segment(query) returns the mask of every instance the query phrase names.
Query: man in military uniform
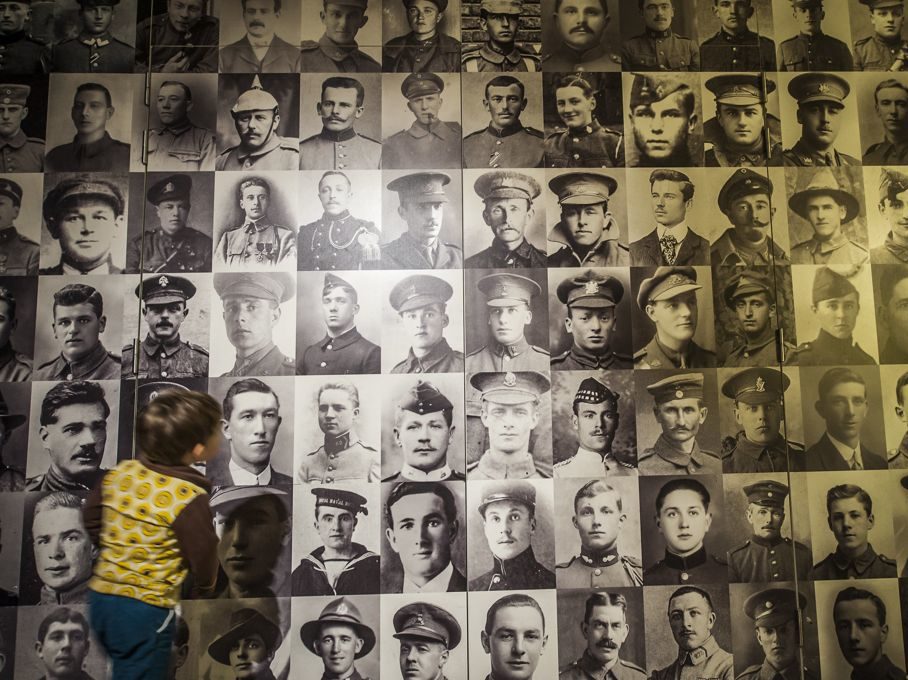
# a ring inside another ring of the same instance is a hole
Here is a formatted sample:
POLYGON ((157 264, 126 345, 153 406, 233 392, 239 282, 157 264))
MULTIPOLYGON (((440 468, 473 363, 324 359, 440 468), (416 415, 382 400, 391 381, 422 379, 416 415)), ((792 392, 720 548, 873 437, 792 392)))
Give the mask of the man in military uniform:
POLYGON ((80 380, 84 379, 107 380, 120 378, 120 356, 107 351, 99 336, 105 331, 107 319, 103 312, 103 300, 100 292, 90 286, 76 283, 66 285, 54 293, 52 329, 54 337, 60 348, 59 354, 51 360, 37 366, 32 380, 80 380))
POLYGON ((637 0, 638 8, 642 16, 645 28, 644 32, 625 41, 622 48, 622 66, 624 71, 700 71, 699 49, 692 39, 673 33, 672 26, 674 11, 673 0, 637 0))
POLYGON ((717 267, 749 267, 774 264, 787 260, 787 255, 770 236, 772 222, 776 210, 771 201, 773 186, 769 178, 748 168, 739 168, 726 181, 718 195, 718 206, 733 225, 720 235, 711 245, 710 254, 712 264, 717 267))
POLYGON ((153 184, 147 191, 147 201, 154 206, 158 224, 154 229, 135 236, 127 243, 126 269, 127 273, 152 272, 207 272, 211 270, 212 252, 212 239, 200 231, 187 225, 191 206, 192 178, 185 173, 165 177, 153 184))
POLYGON ((466 136, 463 141, 463 163, 465 168, 493 168, 508 167, 519 168, 542 167, 544 163, 543 152, 543 133, 535 128, 524 126, 519 119, 528 104, 524 82, 511 75, 497 75, 487 82, 485 87, 483 105, 490 118, 489 125, 466 136))
POLYGON ((624 167, 624 140, 620 132, 604 127, 597 120, 594 111, 597 105, 596 94, 589 80, 576 73, 560 77, 553 85, 556 110, 565 128, 559 128, 547 136, 544 143, 546 167, 624 167))
POLYGON ((357 680, 371 680, 355 669, 355 660, 364 657, 372 651, 376 642, 376 636, 372 628, 365 624, 359 609, 351 599, 340 597, 326 605, 317 619, 307 621, 300 629, 300 637, 306 649, 321 657, 324 667, 322 677, 326 680, 332 679, 357 680))
POLYGON ((461 628, 455 617, 443 608, 423 602, 416 602, 402 607, 393 615, 394 637, 400 642, 399 665, 402 678, 435 678, 435 680, 447 680, 443 668, 447 661, 451 650, 457 647, 461 640, 461 628))
POLYGON ((460 72, 461 62, 461 42, 440 30, 440 25, 444 19, 448 0, 403 0, 410 32, 404 35, 392 38, 385 43, 383 51, 383 66, 385 72, 417 73, 422 72, 460 72))
POLYGON ((904 0, 858 0, 867 7, 873 34, 856 41, 854 45, 855 70, 886 71, 904 71, 908 57, 908 45, 901 35, 904 21, 904 0))
MULTIPOLYGON (((862 165, 901 165, 908 164, 908 85, 892 78, 881 80, 876 86, 874 92, 874 108, 883 129, 883 139, 879 142, 870 145, 862 156, 862 165)), ((881 169, 881 174, 885 174, 885 169, 881 169)))
POLYGON ((326 327, 326 335, 322 340, 307 347, 302 354, 298 366, 298 372, 303 375, 328 375, 373 374, 381 373, 381 350, 379 346, 363 337, 355 327, 355 317, 359 312, 358 293, 350 283, 331 273, 325 275, 321 301, 326 327))
POLYGON ((567 307, 567 317, 564 321, 566 330, 572 337, 571 347, 563 353, 551 358, 552 370, 621 369, 633 368, 632 356, 615 352, 612 346, 617 327, 616 307, 623 297, 624 288, 620 281, 614 277, 587 270, 581 274, 561 281, 557 288, 558 299, 567 307))
POLYGON ((852 55, 845 43, 824 33, 821 24, 825 17, 824 0, 790 0, 794 19, 799 31, 797 35, 782 42, 780 46, 781 54, 780 71, 851 71, 854 66, 852 55))
POLYGON ((373 222, 355 217, 349 212, 349 206, 355 194, 349 176, 337 170, 329 170, 322 175, 318 185, 318 197, 324 212, 320 219, 300 227, 297 242, 298 269, 304 271, 376 269, 380 266, 379 230, 373 222))
MULTIPOLYGON (((25 487, 25 474, 20 468, 5 464, 2 459, 2 452, 9 440, 12 430, 26 423, 27 417, 20 413, 11 414, 5 398, 0 391, 0 492, 8 492, 23 491, 25 487)), ((0 594, 0 602, 3 602, 3 594, 0 594)), ((25 461, 23 456, 21 460, 25 461)))
POLYGON ((449 320, 445 305, 453 294, 453 289, 445 280, 429 275, 416 274, 404 278, 395 285, 390 294, 390 303, 399 316, 401 324, 412 339, 406 358, 399 362, 391 369, 391 373, 437 373, 464 372, 464 354, 452 348, 444 337, 444 329, 448 326, 449 320))
POLYGON ((262 177, 253 176, 243 179, 237 187, 238 203, 244 214, 242 225, 225 229, 214 251, 216 264, 227 270, 240 270, 244 269, 261 270, 273 268, 294 270, 297 264, 296 235, 291 228, 275 224, 268 216, 271 199, 272 188, 268 181, 262 177))
POLYGON ((255 75, 251 88, 240 94, 230 111, 240 143, 226 149, 217 156, 216 171, 230 171, 253 170, 259 171, 278 170, 297 170, 299 163, 299 150, 297 141, 282 137, 277 133, 281 118, 278 103, 274 96, 263 88, 258 75, 255 75))
POLYGON ((644 74, 636 73, 632 82, 628 111, 637 157, 632 165, 640 167, 672 167, 700 165, 703 151, 699 148, 692 148, 690 137, 696 130, 699 122, 694 92, 681 74, 644 74))
POLYGON ((870 590, 851 586, 840 591, 836 596, 833 608, 833 626, 841 652, 853 670, 850 677, 854 680, 901 680, 906 677, 905 671, 895 665, 883 651, 889 630, 886 620, 886 605, 878 595, 870 590))
POLYGON ((647 676, 644 669, 633 663, 620 658, 619 654, 630 631, 628 623, 628 604, 624 595, 616 592, 594 592, 586 599, 583 619, 580 624, 581 633, 587 644, 580 658, 562 668, 557 680, 587 680, 600 677, 611 680, 644 680, 647 676))
POLYGON ((324 444, 304 457, 297 474, 298 482, 309 484, 351 480, 380 482, 380 456, 377 450, 363 442, 354 429, 360 414, 360 402, 358 390, 354 385, 344 382, 328 382, 319 387, 317 401, 319 427, 324 435, 324 444))
POLYGON ((745 517, 752 530, 750 538, 740 545, 728 550, 727 557, 730 582, 741 583, 806 580, 811 567, 811 554, 809 548, 801 543, 782 536, 781 531, 786 516, 785 501, 790 491, 789 487, 774 480, 761 480, 742 487, 748 502, 745 517))
POLYGON ((699 304, 696 293, 703 288, 697 281, 697 271, 692 267, 658 267, 652 276, 642 281, 637 297, 637 304, 654 325, 654 333, 651 340, 634 354, 634 368, 707 368, 716 366, 715 353, 699 346, 693 339, 697 329, 699 304))
POLYGON ((217 73, 218 67, 219 19, 204 13, 206 5, 205 0, 167 0, 167 9, 165 13, 155 15, 141 21, 136 28, 136 53, 137 71, 144 72, 149 71, 172 73, 217 73))
POLYGON ((446 86, 441 77, 432 73, 417 73, 408 75, 401 84, 401 92, 408 101, 406 106, 415 117, 409 128, 396 133, 385 139, 382 147, 381 166, 387 169, 420 168, 459 168, 462 164, 461 152, 462 132, 460 123, 453 121, 443 121, 438 117, 443 101, 441 94, 446 86))
POLYGON ((470 580, 469 591, 514 590, 547 589, 555 588, 555 575, 536 560, 532 546, 532 539, 536 530, 536 488, 527 481, 510 481, 489 484, 484 487, 482 500, 477 509, 482 518, 484 535, 493 558, 493 568, 487 572, 470 580))
MULTIPOLYGON (((905 433, 902 437, 897 447, 887 452, 887 463, 889 469, 904 469, 908 468, 908 428, 905 433)), ((896 399, 895 412, 899 420, 908 427, 908 408, 906 408, 906 395, 905 391, 908 386, 908 370, 899 377, 895 387, 896 399)))
POLYGON ((46 67, 51 72, 86 73, 132 73, 135 67, 136 55, 133 47, 113 36, 110 30, 120 0, 79 0, 80 9, 79 14, 82 25, 79 35, 50 46, 46 67))
POLYGON ((2 19, 0 23, 0 72, 17 75, 39 75, 45 72, 44 56, 45 45, 28 34, 26 28, 32 17, 31 0, 11 0, 4 3, 2 19))
POLYGON ((186 302, 196 294, 196 287, 187 279, 171 275, 160 275, 144 279, 135 289, 135 294, 142 302, 142 312, 148 328, 147 334, 140 346, 137 373, 135 367, 134 345, 130 343, 124 346, 122 353, 123 378, 164 378, 203 377, 208 375, 209 353, 202 347, 180 339, 180 328, 190 312, 186 302))
POLYGON ((87 82, 79 85, 76 89, 71 110, 71 119, 76 130, 73 141, 56 147, 47 152, 45 169, 49 172, 128 172, 130 162, 130 145, 112 138, 106 128, 115 113, 111 95, 107 87, 97 83, 87 82))
POLYGON ((761 680, 765 678, 803 678, 803 680, 817 680, 817 675, 805 667, 800 668, 800 655, 801 611, 806 607, 807 601, 804 595, 789 588, 772 587, 752 594, 744 603, 744 613, 754 621, 755 636, 764 656, 762 663, 749 666, 738 676, 736 680, 761 680))
POLYGON ((324 73, 339 72, 354 73, 381 72, 381 65, 369 55, 360 50, 355 39, 358 32, 368 21, 366 14, 368 0, 324 0, 322 9, 319 15, 325 31, 318 41, 306 40, 302 42, 300 67, 303 73, 324 73))
POLYGON ((229 341, 237 351, 233 368, 224 375, 236 377, 278 375, 294 375, 295 363, 293 359, 284 355, 272 340, 273 329, 281 317, 280 305, 291 299, 295 292, 295 281, 289 274, 276 272, 242 274, 226 273, 214 275, 214 287, 222 302, 226 333, 229 341))
POLYGON ((857 165, 861 162, 857 159, 838 150, 834 147, 842 125, 842 112, 845 107, 844 101, 850 92, 850 86, 844 78, 831 73, 805 73, 795 77, 788 83, 788 92, 798 102, 797 120, 801 127, 801 136, 793 147, 783 152, 783 163, 787 166, 828 166, 833 167, 857 165))
POLYGON ((728 577, 726 565, 706 549, 704 543, 711 526, 710 495, 706 487, 693 477, 681 477, 672 479, 661 486, 655 501, 655 522, 665 544, 664 557, 644 570, 643 576, 645 585, 665 585, 698 582, 714 584, 725 583, 728 577))
POLYGON ((652 446, 638 453, 637 466, 640 474, 651 475, 718 474, 721 470, 720 457, 714 452, 701 448, 696 438, 707 417, 703 388, 704 376, 698 373, 689 373, 669 376, 645 387, 653 398, 653 415, 662 432, 652 446))
POLYGON ((480 638, 484 652, 490 656, 491 673, 486 676, 486 680, 533 680, 540 659, 545 649, 548 639, 545 629, 545 616, 539 603, 532 596, 522 593, 513 593, 504 596, 494 602, 487 611, 485 625, 480 632, 480 638))
MULTIPOLYGON (((252 607, 243 607, 230 612, 227 630, 215 638, 207 647, 207 655, 216 662, 230 668, 235 677, 240 676, 254 680, 276 680, 271 667, 276 652, 283 642, 281 630, 271 617, 252 607)), ((218 672, 212 667, 211 672, 218 672)))
POLYGON ((460 246, 441 241, 440 236, 444 218, 444 207, 448 200, 444 188, 452 180, 447 174, 435 172, 418 172, 399 177, 388 183, 387 189, 398 193, 399 201, 398 214, 407 225, 407 230, 396 239, 381 246, 381 258, 384 269, 460 269, 463 264, 463 254, 460 246))
POLYGON ((548 234, 548 240, 560 246, 556 252, 548 256, 548 267, 609 266, 626 266, 630 263, 628 246, 619 241, 620 233, 619 226, 608 208, 609 199, 617 189, 617 182, 612 177, 590 172, 573 172, 558 175, 549 181, 549 187, 557 196, 561 208, 560 220, 548 234))
POLYGON ((875 526, 871 495, 856 484, 840 484, 830 488, 826 495, 827 523, 837 543, 835 550, 813 566, 810 575, 811 580, 873 578, 897 578, 896 561, 876 552, 869 541, 869 534, 875 526))
POLYGON ((357 515, 368 515, 367 499, 359 494, 345 489, 326 487, 315 487, 310 490, 315 497, 313 525, 321 540, 322 544, 304 556, 292 573, 292 591, 294 596, 316 596, 378 593, 380 582, 380 556, 362 544, 352 540, 358 521, 357 515))
POLYGON ((165 80, 159 87, 154 105, 161 127, 150 129, 148 134, 147 165, 149 170, 184 171, 214 171, 216 156, 215 133, 211 130, 196 126, 189 117, 193 104, 192 90, 185 82, 174 80, 165 80))
POLYGON ((332 76, 322 82, 320 101, 315 105, 323 126, 321 132, 302 141, 300 145, 300 170, 347 169, 379 169, 381 162, 382 147, 380 142, 357 132, 354 128, 356 121, 361 118, 365 110, 364 104, 365 92, 361 83, 353 77, 332 76))
POLYGON ((777 71, 775 45, 774 41, 749 29, 748 22, 756 12, 752 0, 712 0, 712 11, 719 21, 720 31, 700 44, 701 70, 718 72, 739 71, 777 71))
POLYGON ((580 553, 564 563, 555 566, 558 589, 579 588, 634 587, 643 585, 642 563, 636 557, 619 554, 617 544, 626 515, 622 507, 622 499, 618 491, 601 479, 593 479, 582 486, 574 495, 574 514, 571 520, 580 538, 580 553))
POLYGON ((607 0, 555 0, 554 25, 557 31, 557 44, 544 55, 545 70, 565 72, 604 71, 620 70, 620 58, 618 54, 609 52, 604 44, 604 33, 610 23, 611 18, 609 14, 607 0))
POLYGON ((12 335, 18 325, 18 319, 16 315, 16 300, 12 291, 4 286, 0 286, 0 382, 22 382, 30 380, 32 373, 32 362, 31 358, 16 351, 11 342, 12 335))
POLYGON ((402 479, 422 482, 454 480, 465 481, 465 476, 451 468, 447 456, 456 428, 453 422, 454 405, 436 386, 427 381, 419 380, 396 405, 393 426, 394 443, 400 454, 400 469, 382 482, 397 481, 402 479))
POLYGON ((221 49, 219 55, 219 72, 226 73, 298 73, 300 69, 300 52, 298 48, 282 39, 274 32, 281 19, 282 0, 242 0, 242 17, 247 33, 237 41, 221 49))
MULTIPOLYGON (((728 367, 771 366, 779 361, 776 333, 773 322, 777 312, 774 291, 774 285, 768 273, 762 269, 740 269, 730 279, 723 292, 723 297, 726 307, 732 311, 737 319, 740 328, 733 330, 733 338, 726 343, 720 353, 719 365, 728 367)), ((784 342, 784 350, 792 349, 794 345, 784 342)))
POLYGON ((535 213, 533 203, 542 190, 534 177, 514 171, 491 171, 480 176, 475 180, 474 190, 483 201, 484 207, 482 214, 483 221, 494 232, 491 246, 467 258, 464 267, 487 269, 527 268, 534 267, 545 268, 547 264, 546 254, 530 243, 526 237, 526 231, 534 219, 535 213))
POLYGON ((889 231, 881 245, 871 249, 870 254, 871 262, 875 264, 908 264, 908 175, 897 170, 880 167, 880 180, 878 209, 889 227, 889 231))
POLYGON ((786 364, 803 366, 816 365, 836 365, 875 364, 875 360, 854 341, 853 335, 860 309, 860 294, 848 278, 825 266, 816 271, 812 288, 812 303, 809 310, 815 315, 820 327, 818 334, 814 340, 802 343, 788 353, 786 364))
POLYGON ((860 214, 860 203, 851 193, 841 187, 832 171, 824 168, 816 172, 808 185, 790 197, 789 206, 792 211, 810 224, 813 230, 812 238, 792 246, 791 259, 793 264, 861 265, 869 260, 869 252, 863 245, 849 238, 844 231, 844 226, 860 214))
POLYGON ((547 376, 530 370, 517 372, 482 372, 473 374, 470 379, 471 386, 481 393, 480 420, 486 429, 489 448, 485 450, 479 459, 466 467, 469 479, 516 479, 548 477, 552 475, 536 461, 530 449, 530 438, 539 421, 539 406, 540 396, 551 388, 547 376))
POLYGON ((17 275, 38 275, 38 267, 40 247, 36 242, 19 233, 14 223, 19 215, 23 191, 20 185, 10 179, 2 178, 0 182, 0 274, 8 276, 17 275))
POLYGON ((704 84, 715 95, 716 115, 704 124, 704 140, 710 145, 705 154, 705 166, 710 167, 749 167, 782 166, 782 148, 778 141, 780 121, 766 110, 764 92, 768 95, 776 90, 775 81, 752 74, 726 74, 712 77, 704 84))
POLYGON ((463 72, 534 72, 540 70, 540 59, 535 50, 519 45, 516 41, 520 28, 520 18, 524 11, 523 0, 482 0, 480 4, 479 26, 481 30, 487 34, 488 38, 483 44, 463 49, 462 68, 463 72))
POLYGON ((28 137, 22 130, 22 123, 28 114, 27 100, 31 92, 31 86, 15 83, 0 84, 0 172, 6 173, 29 172, 42 172, 44 168, 44 140, 37 137, 28 137))

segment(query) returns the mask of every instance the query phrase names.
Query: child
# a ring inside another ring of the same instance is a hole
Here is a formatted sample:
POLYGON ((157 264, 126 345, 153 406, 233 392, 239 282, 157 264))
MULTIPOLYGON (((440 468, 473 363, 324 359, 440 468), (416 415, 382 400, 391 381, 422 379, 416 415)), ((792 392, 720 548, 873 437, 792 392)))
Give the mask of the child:
POLYGON ((162 392, 141 411, 136 424, 137 459, 123 461, 107 473, 89 495, 83 510, 86 528, 100 551, 90 583, 90 619, 96 636, 112 660, 113 680, 158 680, 166 677, 174 629, 174 608, 179 600, 180 585, 191 570, 198 596, 211 596, 218 574, 217 543, 209 501, 210 486, 205 477, 189 465, 213 459, 219 450, 221 411, 216 401, 206 394, 182 391, 162 392))

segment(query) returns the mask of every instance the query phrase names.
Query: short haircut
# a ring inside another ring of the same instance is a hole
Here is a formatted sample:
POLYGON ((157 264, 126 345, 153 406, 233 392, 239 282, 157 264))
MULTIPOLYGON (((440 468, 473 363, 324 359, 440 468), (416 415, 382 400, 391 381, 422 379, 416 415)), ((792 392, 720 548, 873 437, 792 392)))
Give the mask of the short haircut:
POLYGON ((345 392, 349 397, 355 409, 358 408, 360 404, 358 389, 353 384, 341 382, 329 382, 320 386, 317 393, 317 399, 319 402, 323 393, 327 390, 339 390, 345 392))
POLYGON ((356 91, 356 105, 359 107, 363 105, 365 94, 364 88, 360 81, 354 78, 345 76, 333 76, 326 79, 322 82, 320 101, 324 98, 326 88, 353 89, 356 91))
POLYGON ((901 406, 904 406, 903 390, 908 383, 908 371, 907 371, 901 375, 898 380, 895 388, 896 392, 897 403, 901 406))
POLYGON ((95 312, 99 319, 103 314, 103 298, 100 292, 91 286, 84 284, 75 283, 66 285, 54 293, 53 312, 55 318, 57 307, 60 306, 69 307, 81 304, 89 304, 95 312))
POLYGON ((8 317, 15 318, 17 305, 16 298, 10 289, 4 286, 0 286, 0 302, 7 302, 8 317))
POLYGON ((908 95, 908 85, 905 84, 893 78, 889 78, 883 80, 876 85, 874 92, 874 100, 875 104, 878 103, 877 96, 882 89, 893 88, 898 88, 903 90, 908 95))
POLYGON ((561 77, 556 80, 553 89, 554 93, 559 89, 570 87, 576 87, 581 89, 586 97, 591 97, 595 96, 595 91, 593 87, 587 79, 577 74, 569 74, 561 77))
POLYGON ((222 402, 222 406, 223 418, 228 421, 231 416, 233 411, 233 400, 236 395, 249 392, 253 392, 273 395, 277 403, 279 409, 280 403, 278 396, 270 386, 259 379, 255 378, 248 378, 233 383, 227 392, 222 402))
POLYGON ((392 510, 393 505, 406 496, 420 494, 433 494, 439 497, 442 501, 446 519, 450 523, 457 520, 457 509, 453 492, 444 484, 436 482, 416 482, 408 481, 399 483, 393 487, 385 503, 385 515, 388 527, 394 529, 392 510))
POLYGON ((682 478, 678 478, 669 481, 660 488, 655 501, 656 515, 660 513, 666 497, 672 492, 680 490, 688 490, 697 493, 700 497, 705 510, 709 510, 710 498, 710 494, 706 487, 700 482, 694 479, 682 478))
POLYGON ((61 508, 66 509, 82 510, 82 502, 81 498, 70 492, 64 491, 55 491, 39 499, 35 505, 32 512, 33 517, 44 511, 52 510, 61 508))
POLYGON ((43 644, 52 623, 66 623, 73 622, 78 624, 81 628, 87 640, 89 636, 89 625, 87 620, 83 614, 77 610, 66 607, 59 607, 46 616, 40 623, 38 628, 36 641, 43 644))
POLYGON ((521 98, 525 98, 525 86, 523 82, 514 76, 508 75, 498 75, 489 80, 486 85, 484 91, 485 99, 488 100, 489 96, 489 91, 491 87, 509 87, 513 85, 517 85, 519 89, 521 98))
POLYGON ((823 400, 830 390, 840 384, 847 383, 856 383, 864 386, 866 393, 866 383, 863 377, 852 369, 843 367, 835 367, 826 372, 820 379, 818 383, 818 396, 820 400, 823 400))
POLYGON ((46 394, 42 401, 40 415, 40 425, 45 426, 57 423, 57 413, 61 408, 72 405, 91 404, 101 404, 103 412, 103 416, 106 420, 110 413, 110 408, 106 400, 103 387, 98 382, 82 381, 68 381, 55 384, 46 394))
POLYGON ((827 492, 826 500, 827 516, 831 511, 831 506, 834 501, 855 498, 862 504, 868 516, 872 513, 872 499, 868 492, 861 487, 854 484, 841 484, 831 487, 827 492))
POLYGON ((242 199, 245 189, 251 186, 258 186, 264 188, 268 195, 271 196, 271 187, 269 182, 264 178, 257 176, 253 176, 244 179, 239 185, 237 190, 240 199, 242 199))
POLYGON ((588 622, 593 609, 598 606, 616 606, 621 608, 624 614, 626 621, 627 611, 627 602, 624 596, 620 593, 600 592, 595 592, 588 597, 585 603, 585 608, 583 621, 588 622))
MULTIPOLYGON (((281 0, 273 0, 274 12, 277 13, 281 11, 281 0)), ((241 2, 244 12, 246 8, 246 0, 241 0, 241 2)))
POLYGON ((145 455, 150 461, 166 465, 178 465, 196 445, 206 443, 217 429, 222 416, 221 409, 213 397, 201 392, 178 390, 165 390, 147 404, 138 415, 135 428, 136 436, 136 449, 145 455))
POLYGON ((103 93, 107 107, 112 107, 112 98, 110 92, 107 87, 98 83, 87 82, 79 85, 76 90, 74 97, 83 92, 90 91, 95 91, 103 93))
MULTIPOLYGON (((637 0, 638 8, 641 11, 643 11, 645 2, 647 2, 647 0, 637 0)), ((673 0, 670 0, 670 4, 674 5, 673 4, 673 0)))
POLYGON ((575 494, 573 507, 576 513, 578 502, 583 498, 591 498, 604 493, 615 492, 617 496, 617 507, 620 512, 622 509, 622 501, 620 493, 613 487, 601 479, 594 479, 584 484, 575 494))
POLYGON ((883 271, 879 282, 880 294, 883 304, 888 304, 893 294, 895 287, 903 280, 908 278, 908 266, 904 265, 895 265, 891 266, 882 267, 883 271))
POLYGON ((530 607, 534 609, 539 613, 543 623, 543 631, 545 628, 545 616, 539 603, 531 596, 521 593, 513 593, 500 598, 490 606, 487 612, 484 630, 487 635, 491 635, 496 614, 501 609, 507 607, 530 607))
MULTIPOLYGON (((599 0, 599 3, 605 15, 608 16, 609 12, 607 5, 607 0, 599 0)), ((555 0, 555 6, 554 10, 557 14, 564 0, 555 0)))
POLYGON ((671 181, 679 183, 681 187, 682 196, 685 201, 689 201, 693 198, 695 189, 694 185, 688 176, 682 172, 671 169, 657 169, 652 172, 649 179, 651 190, 653 184, 658 181, 671 181))
POLYGON ((166 86, 177 86, 182 88, 184 92, 185 97, 188 101, 192 101, 192 93, 190 87, 184 83, 180 81, 172 80, 168 80, 161 83, 159 90, 164 88, 166 86))
POLYGON ((344 178, 347 183, 348 187, 352 187, 352 184, 348 176, 344 173, 340 171, 336 170, 331 170, 324 172, 319 181, 318 186, 320 187, 322 182, 327 178, 331 176, 339 176, 344 178))
POLYGON ((879 596, 868 590, 851 586, 849 586, 839 592, 835 598, 833 610, 833 617, 836 608, 840 603, 861 600, 868 600, 872 602, 877 610, 878 622, 880 626, 885 625, 886 621, 886 608, 885 604, 879 596))
POLYGON ((669 609, 671 606, 671 601, 676 598, 688 594, 693 593, 701 595, 706 601, 711 611, 714 611, 714 606, 710 594, 705 590, 695 586, 686 585, 688 586, 683 586, 674 591, 669 598, 669 609))

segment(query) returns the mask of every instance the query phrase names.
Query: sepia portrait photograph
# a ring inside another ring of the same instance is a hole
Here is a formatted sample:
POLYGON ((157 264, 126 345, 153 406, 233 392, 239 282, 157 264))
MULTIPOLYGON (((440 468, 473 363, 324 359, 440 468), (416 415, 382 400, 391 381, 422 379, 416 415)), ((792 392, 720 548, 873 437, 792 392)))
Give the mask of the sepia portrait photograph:
POLYGON ((0 379, 5 382, 24 382, 30 380, 34 366, 33 361, 35 343, 36 323, 35 317, 37 309, 36 300, 38 281, 37 277, 13 276, 0 277, 0 310, 3 318, 0 353, 5 358, 0 369, 0 379))
POLYGON ((40 606, 18 608, 17 617, 15 664, 15 677, 79 677, 97 679, 105 677, 108 660, 91 630, 89 622, 89 609, 87 604, 65 604, 50 603, 40 606))
POLYGON ((5 258, 0 273, 4 276, 32 276, 38 273, 39 259, 46 261, 52 258, 50 244, 42 227, 43 208, 42 204, 44 197, 43 186, 44 178, 36 172, 26 173, 5 174, 0 189, 0 205, 4 206, 0 214, 0 233, 15 240, 4 249, 5 258))

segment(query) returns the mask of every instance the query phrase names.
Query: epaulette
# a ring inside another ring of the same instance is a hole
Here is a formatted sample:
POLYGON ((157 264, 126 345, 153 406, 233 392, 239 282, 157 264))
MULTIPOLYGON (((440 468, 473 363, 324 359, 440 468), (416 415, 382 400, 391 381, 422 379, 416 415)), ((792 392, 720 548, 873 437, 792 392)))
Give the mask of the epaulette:
POLYGON ((313 40, 303 40, 300 47, 301 51, 310 51, 317 50, 320 46, 318 42, 313 40))
POLYGON ((610 134, 615 135, 620 138, 624 137, 622 132, 606 127, 601 128, 606 132, 610 134))
POLYGON ((869 36, 862 38, 855 41, 854 46, 857 47, 865 44, 869 42, 872 38, 872 36, 869 36))
POLYGON ((887 557, 881 553, 876 554, 880 560, 888 565, 895 567, 897 564, 896 560, 887 557))
POLYGON ((114 353, 110 351, 107 352, 108 357, 119 363, 121 362, 121 356, 114 353))
POLYGON ((219 158, 221 156, 226 156, 236 149, 239 148, 238 145, 233 147, 229 147, 219 154, 219 158))
POLYGON ((460 246, 456 244, 446 242, 442 242, 444 246, 458 250, 462 250, 460 246))
POLYGON ((468 139, 472 137, 478 136, 482 134, 487 131, 487 128, 483 128, 470 133, 464 137, 464 139, 468 139))
POLYGON ((620 353, 616 352, 613 352, 613 356, 623 361, 631 361, 633 360, 633 356, 629 354, 620 353))
POLYGON ((551 364, 559 363, 563 362, 570 354, 570 349, 558 355, 551 357, 551 364))
POLYGON ((400 476, 400 471, 381 480, 383 483, 386 482, 391 482, 397 480, 400 476))
POLYGON ((752 674, 761 672, 762 664, 756 664, 748 667, 740 674, 735 677, 735 680, 741 680, 752 674))
POLYGON ((643 668, 639 666, 632 662, 626 660, 619 657, 619 663, 624 666, 636 671, 646 674, 643 668))
POLYGON ((645 357, 647 353, 647 351, 645 347, 639 350, 633 354, 633 359, 636 361, 641 359, 645 357))
POLYGON ((639 466, 639 462, 654 455, 656 450, 653 448, 649 448, 642 451, 642 453, 638 453, 637 460, 639 466))
POLYGON ((544 134, 543 132, 532 127, 525 126, 524 129, 526 132, 532 136, 540 138, 544 138, 544 134))
POLYGON ((732 454, 736 448, 736 443, 737 441, 735 437, 729 435, 724 438, 723 439, 721 444, 722 448, 722 458, 726 458, 732 454))
POLYGON ((727 556, 723 555, 721 556, 711 555, 714 562, 723 566, 728 566, 727 556))
POLYGON ((467 471, 471 471, 475 469, 479 466, 479 460, 478 460, 471 463, 467 464, 466 469, 467 471))
POLYGON ((206 356, 209 356, 209 351, 204 348, 198 345, 188 342, 184 343, 193 350, 197 352, 206 356))
POLYGON ((33 137, 27 137, 27 142, 43 145, 45 144, 45 139, 41 138, 33 137))
POLYGON ((899 449, 893 449, 887 452, 887 462, 893 461, 893 460, 899 456, 899 449))
POLYGON ((544 355, 549 356, 549 352, 541 348, 534 345, 530 345, 530 349, 544 355))
POLYGON ((792 448, 800 452, 804 452, 806 449, 806 445, 802 443, 788 440, 785 441, 791 449, 792 448))
POLYGON ((569 568, 577 558, 579 557, 575 555, 570 558, 567 562, 559 563, 556 564, 556 569, 564 569, 569 568))
POLYGON ((283 366, 287 366, 295 368, 296 364, 294 359, 290 357, 285 356, 282 360, 282 364, 283 366))
POLYGON ((39 244, 26 236, 20 233, 19 232, 18 237, 21 242, 26 243, 32 245, 39 246, 39 244))
POLYGON ((621 555, 620 558, 622 562, 631 566, 635 568, 642 568, 642 560, 630 555, 621 555))
POLYGON ((745 549, 750 545, 750 540, 748 539, 741 545, 737 547, 730 550, 729 551, 729 555, 730 555, 745 549))
POLYGON ((362 440, 358 440, 358 444, 363 448, 373 452, 377 452, 377 449, 369 445, 365 444, 362 440))
POLYGON ((378 140, 372 138, 372 137, 356 132, 357 136, 377 144, 381 144, 382 143, 378 140))
POLYGON ((298 154, 299 152, 298 144, 292 144, 288 142, 279 144, 279 148, 286 150, 292 150, 298 154))
POLYGON ((726 457, 724 454, 720 456, 718 453, 705 449, 700 448, 700 452, 710 457, 717 459, 717 460, 726 457))
POLYGON ((38 365, 38 369, 44 368, 53 365, 59 357, 55 357, 55 358, 42 364, 38 365))
POLYGON ((134 348, 132 344, 128 344, 123 347, 121 351, 124 356, 132 352, 134 348))
POLYGON ((537 465, 535 469, 535 470, 538 475, 543 478, 552 478, 552 474, 540 469, 537 465))
POLYGON ((557 469, 561 467, 563 467, 569 464, 573 457, 571 457, 554 464, 552 469, 557 469))

